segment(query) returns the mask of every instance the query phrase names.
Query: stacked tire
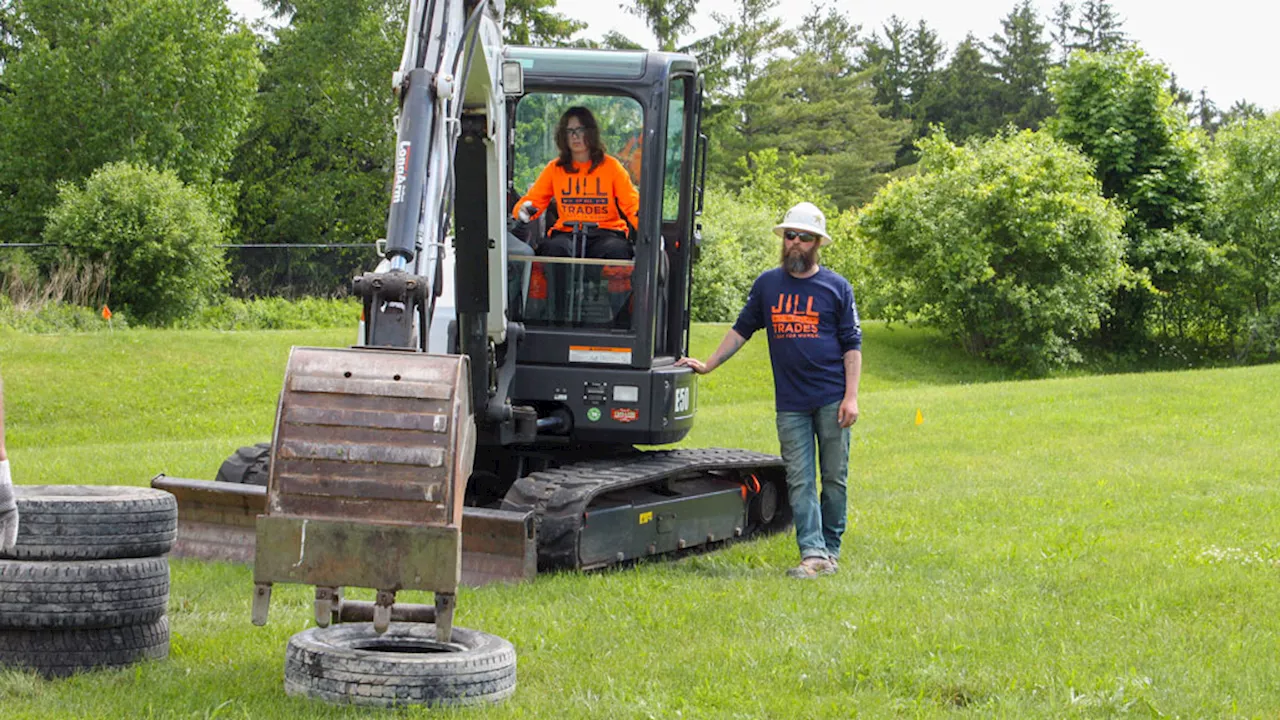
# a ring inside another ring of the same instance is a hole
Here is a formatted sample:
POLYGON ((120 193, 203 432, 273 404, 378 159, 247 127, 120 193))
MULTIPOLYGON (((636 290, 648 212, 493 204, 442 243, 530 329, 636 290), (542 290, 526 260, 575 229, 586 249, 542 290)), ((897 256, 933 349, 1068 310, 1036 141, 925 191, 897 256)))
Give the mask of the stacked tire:
POLYGON ((169 590, 168 552, 176 537, 177 507, 172 494, 147 488, 100 486, 15 486, 20 519, 17 544, 10 553, 0 556, 0 666, 33 670, 47 677, 59 677, 94 668, 126 666, 145 659, 165 659, 169 649, 167 610, 169 590))

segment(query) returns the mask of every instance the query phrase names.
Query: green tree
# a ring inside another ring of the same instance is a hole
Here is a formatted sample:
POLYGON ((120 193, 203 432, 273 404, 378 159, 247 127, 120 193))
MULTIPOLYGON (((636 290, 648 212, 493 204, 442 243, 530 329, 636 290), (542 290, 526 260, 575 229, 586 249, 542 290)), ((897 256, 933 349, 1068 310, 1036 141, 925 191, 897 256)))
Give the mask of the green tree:
POLYGON ((76 258, 108 267, 108 304, 147 324, 166 324, 194 312, 215 299, 226 278, 222 249, 221 221, 198 189, 184 186, 174 172, 111 162, 92 174, 82 187, 63 183, 57 204, 51 209, 45 235, 48 241, 66 246, 76 258))
POLYGON ((20 48, 17 25, 19 18, 16 9, 16 0, 0 0, 0 94, 6 93, 8 89, 3 80, 5 66, 15 58, 17 53, 20 48))
POLYGON ((1051 72, 1051 90, 1059 111, 1049 124, 1056 136, 1081 147, 1097 164, 1097 172, 1106 196, 1120 199, 1132 212, 1130 235, 1135 236, 1145 229, 1169 229, 1182 224, 1198 222, 1203 209, 1206 187, 1201 172, 1200 150, 1194 140, 1185 116, 1173 107, 1173 97, 1164 89, 1169 75, 1162 66, 1147 59, 1141 51, 1134 49, 1115 54, 1076 53, 1066 67, 1051 72))
POLYGON ((1193 124, 1210 135, 1216 132, 1222 121, 1222 115, 1217 106, 1207 95, 1207 90, 1202 88, 1196 97, 1191 117, 1193 124))
POLYGON ((970 353, 1036 372, 1079 359, 1077 341, 1099 325, 1109 295, 1123 277, 1122 212, 1102 196, 1088 157, 1045 133, 1026 131, 956 146, 940 133, 922 141, 921 174, 888 185, 859 216, 858 230, 868 244, 887 297, 883 313, 887 319, 923 322, 957 337, 970 353))
POLYGON ((715 36, 721 42, 721 52, 724 58, 722 70, 724 79, 719 88, 722 93, 740 96, 744 88, 757 77, 765 65, 776 57, 777 52, 791 41, 791 34, 783 30, 782 20, 771 15, 779 4, 779 0, 738 0, 732 17, 714 12, 711 17, 718 25, 719 29, 715 36))
POLYGON ((913 127, 913 134, 900 148, 896 156, 896 165, 901 166, 913 164, 916 160, 913 141, 928 132, 928 120, 931 110, 930 105, 937 96, 937 89, 941 81, 946 51, 936 32, 929 28, 926 21, 920 20, 908 39, 906 73, 909 114, 913 127))
POLYGON ((1221 116, 1221 126, 1225 127, 1234 124, 1251 120, 1266 118, 1266 114, 1260 107, 1253 103, 1245 100, 1238 100, 1225 112, 1221 116))
POLYGON ((874 34, 863 43, 863 56, 857 67, 866 69, 876 93, 874 99, 882 114, 895 120, 910 121, 913 131, 902 138, 895 155, 895 167, 903 167, 916 162, 913 140, 927 132, 935 91, 941 80, 941 66, 946 52, 936 33, 922 19, 913 29, 895 14, 883 27, 884 39, 874 34))
POLYGON ((1214 201, 1211 206, 1209 234, 1225 248, 1228 279, 1219 297, 1236 333, 1240 357, 1266 357, 1274 361, 1280 353, 1280 113, 1246 120, 1225 126, 1215 138, 1211 154, 1219 170, 1214 201))
POLYGON ((884 108, 888 116, 894 119, 910 119, 909 87, 910 83, 908 46, 911 38, 911 29, 904 20, 896 15, 892 15, 882 28, 883 38, 875 31, 864 41, 862 62, 858 65, 860 69, 872 69, 871 81, 875 90, 875 104, 884 108))
POLYGON ((773 148, 767 148, 740 160, 738 166, 744 181, 738 196, 743 202, 768 210, 773 217, 780 219, 787 209, 801 202, 812 202, 829 214, 833 209, 832 200, 824 188, 828 178, 806 168, 803 159, 794 155, 786 155, 773 148))
MULTIPOLYGON (((555 0, 507 0, 504 5, 503 24, 504 39, 508 44, 529 45, 556 45, 569 44, 573 34, 586 27, 586 23, 565 16, 554 11, 556 4, 555 0)), ((298 4, 295 0, 261 0, 263 5, 276 20, 289 19, 296 12, 298 4)), ((400 5, 399 12, 405 13, 407 5, 400 5)))
POLYGON ((884 118, 874 103, 874 90, 870 81, 871 71, 857 72, 825 62, 818 56, 804 54, 796 57, 776 60, 748 89, 747 100, 755 109, 753 117, 756 144, 752 149, 774 148, 803 159, 805 170, 827 176, 824 188, 840 209, 865 202, 887 178, 886 173, 893 168, 895 154, 910 130, 906 122, 884 118))
POLYGON ((84 4, 50 0, 12 0, 9 11, 20 52, 4 64, 3 83, 8 89, 0 103, 0 239, 35 240, 44 226, 46 209, 56 200, 58 181, 80 182, 106 162, 123 160, 175 171, 181 180, 210 191, 220 210, 227 194, 216 187, 233 154, 236 138, 247 123, 259 66, 253 33, 232 19, 222 0, 98 0, 84 4))
POLYGON ((1173 104, 1178 107, 1189 113, 1191 105, 1194 99, 1193 93, 1187 88, 1181 86, 1177 79, 1176 74, 1170 72, 1166 88, 1172 99, 1173 104))
POLYGON ((1104 194, 1128 208, 1126 260, 1144 285, 1122 289, 1113 302, 1115 312, 1104 331, 1104 340, 1113 346, 1131 345, 1147 336, 1154 317, 1149 317, 1156 295, 1176 296, 1178 289, 1197 282, 1197 270, 1204 268, 1215 250, 1200 237, 1207 190, 1201 151, 1184 113, 1177 109, 1166 87, 1168 75, 1163 67, 1146 59, 1140 50, 1132 49, 1113 54, 1075 53, 1066 66, 1051 71, 1050 86, 1059 111, 1048 123, 1056 137, 1079 146, 1094 161, 1104 194))
POLYGON ((565 16, 554 11, 556 4, 555 0, 507 0, 504 8, 503 29, 505 41, 509 44, 528 45, 560 45, 568 43, 572 35, 586 27, 585 23, 565 16))
POLYGON ((645 50, 644 46, 619 32, 614 30, 609 30, 599 43, 588 41, 574 44, 583 47, 625 50, 645 50))
POLYGON ((699 57, 703 66, 707 92, 703 123, 712 143, 709 162, 712 174, 723 177, 731 173, 737 159, 755 145, 754 107, 746 96, 746 89, 777 55, 777 51, 793 41, 792 35, 782 30, 782 21, 769 16, 777 5, 777 0, 738 0, 733 16, 713 13, 712 18, 718 25, 718 31, 700 44, 699 57))
POLYGON ((1047 72, 1051 64, 1050 57, 1051 44, 1044 39, 1044 26, 1039 20, 1029 0, 1021 0, 1009 14, 1001 20, 1002 32, 992 36, 990 45, 986 48, 992 59, 995 75, 1001 83, 1001 113, 1005 121, 1021 128, 1037 128, 1053 111, 1047 88, 1047 72))
POLYGON ((732 322, 744 304, 752 283, 759 273, 778 262, 777 240, 770 231, 779 218, 768 206, 763 207, 740 199, 738 194, 719 184, 707 190, 703 218, 703 238, 697 261, 694 266, 691 290, 691 312, 693 320, 699 322, 732 322))
POLYGON ((936 31, 932 30, 924 20, 920 20, 910 36, 907 45, 907 62, 906 66, 907 94, 911 109, 911 117, 916 118, 923 116, 925 100, 937 82, 944 66, 946 51, 936 31))
MULTIPOLYGON (((404 20, 400 3, 381 0, 296 0, 290 24, 277 31, 277 41, 264 50, 267 69, 261 80, 252 124, 237 151, 231 175, 239 185, 237 227, 241 238, 257 243, 304 244, 371 243, 385 232, 390 164, 393 156, 395 103, 387 79, 399 61, 404 20)), ((373 254, 365 249, 318 252, 298 249, 279 252, 249 249, 234 258, 233 272, 242 291, 329 293, 344 287, 354 273, 362 270, 373 254)))
POLYGON ((1054 8, 1050 20, 1050 36, 1057 49, 1057 57, 1055 63, 1060 64, 1065 63, 1073 49, 1074 36, 1072 30, 1074 11, 1074 6, 1066 0, 1060 0, 1054 8))
POLYGON ((803 18, 793 34, 788 36, 794 41, 793 51, 797 54, 811 54, 820 58, 825 62, 840 67, 855 66, 861 61, 862 27, 850 20, 848 16, 834 7, 819 3, 803 18))
POLYGON ((1078 21, 1071 26, 1072 37, 1071 50, 1081 50, 1094 53, 1112 53, 1122 50, 1131 43, 1122 28, 1123 22, 1110 2, 1106 0, 1083 0, 1080 6, 1078 21))
POLYGON ((927 113, 924 119, 926 126, 944 125, 948 135, 960 143, 974 136, 991 136, 1002 126, 999 112, 1001 86, 984 60, 978 40, 970 34, 956 48, 948 64, 943 70, 926 103, 927 113))
POLYGON ((641 19, 655 36, 658 44, 657 50, 672 51, 680 50, 679 41, 680 37, 692 29, 692 22, 696 7, 696 0, 630 0, 631 6, 623 5, 622 9, 632 15, 641 19))

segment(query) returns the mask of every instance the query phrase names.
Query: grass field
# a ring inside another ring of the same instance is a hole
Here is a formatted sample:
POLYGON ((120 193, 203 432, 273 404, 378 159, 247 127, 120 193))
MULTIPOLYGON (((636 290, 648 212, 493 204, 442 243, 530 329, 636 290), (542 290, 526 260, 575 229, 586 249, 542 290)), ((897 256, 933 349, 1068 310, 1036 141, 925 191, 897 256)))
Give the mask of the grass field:
MULTIPOLYGON (((245 567, 174 561, 170 616, 174 632, 170 660, 48 683, 23 673, 0 673, 0 716, 7 718, 128 717, 352 717, 599 718, 1094 717, 1276 718, 1280 713, 1280 545, 1275 525, 1280 498, 1280 366, 1019 381, 956 353, 929 333, 868 325, 861 419, 855 429, 850 477, 851 521, 839 575, 801 584, 782 575, 796 559, 793 538, 779 535, 707 554, 611 572, 544 576, 531 584, 466 590, 459 598, 459 624, 507 637, 519 652, 519 689, 506 705, 477 711, 369 713, 287 698, 282 689, 283 646, 311 621, 309 593, 301 588, 277 588, 268 627, 249 624, 250 571, 245 567)), ((345 345, 351 331, 221 333, 133 331, 61 337, 0 334, 10 451, 17 483, 146 484, 154 473, 210 478, 231 448, 267 438, 289 345, 345 345)), ((699 423, 685 444, 777 451, 765 344, 757 340, 701 385, 699 423)), ((719 339, 723 325, 695 329, 695 354, 705 355, 719 339)))

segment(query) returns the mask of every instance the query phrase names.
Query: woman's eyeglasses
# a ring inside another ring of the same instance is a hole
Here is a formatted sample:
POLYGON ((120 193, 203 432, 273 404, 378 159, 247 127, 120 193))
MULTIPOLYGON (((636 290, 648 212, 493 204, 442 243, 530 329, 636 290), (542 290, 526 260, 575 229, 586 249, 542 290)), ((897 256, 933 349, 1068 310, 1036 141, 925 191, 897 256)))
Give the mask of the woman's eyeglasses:
POLYGON ((799 232, 792 230, 784 230, 784 238, 787 240, 798 240, 804 243, 810 243, 818 240, 819 236, 811 233, 799 232))
POLYGON ((587 131, 586 127, 581 126, 579 127, 570 127, 566 128, 566 132, 568 136, 573 137, 583 137, 587 131))

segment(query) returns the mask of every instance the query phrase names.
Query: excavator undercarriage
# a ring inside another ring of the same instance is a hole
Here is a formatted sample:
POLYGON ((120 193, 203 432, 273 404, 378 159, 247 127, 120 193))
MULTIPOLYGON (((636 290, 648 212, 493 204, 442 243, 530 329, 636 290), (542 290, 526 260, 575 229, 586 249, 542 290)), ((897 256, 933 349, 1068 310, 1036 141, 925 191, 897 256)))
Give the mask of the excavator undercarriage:
MULTIPOLYGON (((470 586, 532 579, 539 571, 597 568, 660 555, 713 548, 730 541, 787 528, 791 518, 785 491, 785 471, 779 458, 749 451, 721 449, 693 449, 664 451, 632 451, 546 467, 517 480, 493 507, 464 505, 461 518, 461 582, 470 586)), ((270 445, 264 444, 243 448, 225 464, 219 481, 194 480, 157 475, 151 486, 174 493, 180 506, 178 539, 173 550, 175 556, 248 563, 254 559, 257 518, 266 510, 266 484, 270 445)), ((529 457, 546 463, 545 451, 529 457)), ((586 455, 585 448, 572 454, 586 455)))

